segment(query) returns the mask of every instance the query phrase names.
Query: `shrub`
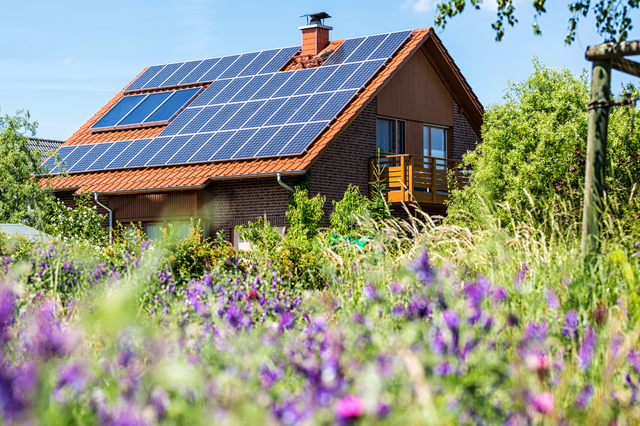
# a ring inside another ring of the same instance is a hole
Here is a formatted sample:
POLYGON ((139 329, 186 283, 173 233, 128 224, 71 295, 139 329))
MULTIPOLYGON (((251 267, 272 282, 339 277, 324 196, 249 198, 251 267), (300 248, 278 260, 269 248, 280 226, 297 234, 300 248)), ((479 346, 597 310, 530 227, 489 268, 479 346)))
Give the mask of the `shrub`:
POLYGON ((333 211, 330 217, 330 221, 333 232, 343 235, 355 236, 360 235, 359 221, 363 218, 371 215, 370 207, 372 202, 366 197, 361 194, 357 186, 349 185, 342 200, 338 201, 332 201, 333 205, 333 211))
POLYGON ((65 240, 87 241, 96 244, 105 244, 108 236, 108 229, 103 226, 106 216, 98 213, 90 194, 84 194, 76 198, 77 208, 66 207, 59 199, 54 204, 54 209, 50 221, 49 229, 53 235, 65 240))

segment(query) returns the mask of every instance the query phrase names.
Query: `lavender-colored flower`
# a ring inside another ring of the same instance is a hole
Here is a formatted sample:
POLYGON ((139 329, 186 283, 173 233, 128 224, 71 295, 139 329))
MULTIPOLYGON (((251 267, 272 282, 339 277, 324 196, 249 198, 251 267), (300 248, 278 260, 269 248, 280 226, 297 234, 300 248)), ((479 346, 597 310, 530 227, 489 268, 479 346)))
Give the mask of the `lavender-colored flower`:
POLYGON ((490 293, 492 287, 490 281, 483 275, 479 275, 476 281, 476 285, 482 290, 483 294, 489 294, 489 291, 490 293))
POLYGON ((443 362, 443 363, 436 365, 433 370, 435 374, 440 376, 444 376, 452 374, 452 369, 451 365, 447 362, 443 362))
POLYGON ((430 300, 426 296, 422 295, 418 295, 414 297, 407 310, 407 317, 410 319, 416 319, 429 318, 431 317, 430 300))
POLYGON ((391 286, 391 292, 394 294, 398 294, 403 292, 404 290, 403 286, 399 283, 398 282, 394 282, 391 286))
POLYGON ((547 285, 546 294, 546 298, 547 306, 551 309, 555 310, 559 309, 560 305, 560 304, 555 293, 551 287, 547 285))
POLYGON ((272 412, 275 418, 279 420, 287 426, 294 425, 300 422, 304 417, 301 411, 297 409, 295 402, 292 400, 288 400, 281 404, 274 404, 272 407, 272 412))
POLYGON ((291 329, 295 323, 296 319, 296 318, 293 314, 289 312, 286 312, 281 315, 278 325, 278 330, 281 334, 285 329, 291 329))
POLYGON ((577 328, 579 323, 578 316, 577 312, 575 310, 571 310, 566 314, 565 319, 564 326, 562 330, 563 335, 569 338, 577 338, 577 328))
POLYGON ((522 346, 525 346, 532 342, 540 343, 544 341, 547 337, 547 332, 548 328, 546 322, 542 321, 539 325, 531 321, 527 326, 524 331, 523 336, 521 343, 522 346))
POLYGON ((415 272, 418 280, 425 284, 430 284, 433 280, 433 270, 430 264, 427 252, 426 250, 422 250, 419 254, 410 264, 409 269, 415 272))
POLYGON ((84 366, 81 362, 77 361, 67 365, 63 366, 60 371, 56 388, 59 389, 65 386, 70 387, 74 392, 79 393, 84 389, 88 380, 84 366))
POLYGON ((373 301, 378 300, 378 296, 376 290, 374 286, 370 284, 366 284, 363 289, 363 296, 368 299, 373 301))
POLYGON ((636 351, 632 349, 631 349, 628 354, 628 361, 631 366, 636 372, 636 373, 640 375, 640 350, 636 351))
POLYGON ((404 306, 400 305, 396 305, 391 309, 391 313, 395 316, 401 316, 405 315, 405 310, 404 306))
POLYGON ((595 347, 597 343, 597 336, 594 331, 592 327, 589 326, 586 331, 582 344, 578 351, 579 366, 583 371, 588 369, 595 351, 595 347))
POLYGON ((64 332, 60 324, 54 315, 55 305, 51 300, 41 305, 38 312, 33 320, 30 330, 29 346, 34 353, 43 358, 47 358, 55 356, 62 355, 67 352, 71 345, 71 336, 64 332))
POLYGON ((9 327, 13 324, 16 306, 15 304, 16 300, 16 296, 12 289, 7 287, 2 287, 0 290, 0 338, 5 342, 7 339, 6 333, 9 327))
POLYGON ((149 403, 155 408, 158 418, 162 420, 166 416, 166 412, 170 402, 169 398, 165 390, 160 387, 156 387, 151 394, 149 403))
POLYGON ((581 410, 584 410, 588 404, 594 392, 594 387, 590 384, 582 389, 580 393, 577 397, 575 402, 577 407, 581 410))
POLYGON ((383 402, 378 402, 376 410, 376 415, 379 417, 384 417, 388 416, 391 412, 392 410, 390 405, 383 402))
POLYGON ((476 306, 482 301, 483 295, 483 291, 481 287, 477 285, 467 285, 464 290, 467 301, 472 305, 476 306))
POLYGON ((532 408, 541 413, 547 415, 549 415, 553 413, 555 409, 555 401, 553 395, 548 391, 544 391, 535 397, 532 402, 532 408))
POLYGON ((429 332, 429 338, 430 336, 429 343, 430 349, 433 353, 443 355, 446 351, 446 343, 443 336, 442 331, 436 328, 431 328, 429 332))
POLYGON ((443 312, 443 317, 445 322, 447 326, 450 330, 457 330, 459 327, 459 319, 458 315, 454 311, 448 310, 447 310, 443 312))
POLYGON ((529 268, 528 264, 526 263, 522 263, 520 268, 514 280, 514 287, 519 288, 526 277, 527 272, 529 268))
POLYGON ((491 289, 490 293, 492 298, 496 301, 502 301, 506 299, 506 291, 501 287, 495 287, 491 289))

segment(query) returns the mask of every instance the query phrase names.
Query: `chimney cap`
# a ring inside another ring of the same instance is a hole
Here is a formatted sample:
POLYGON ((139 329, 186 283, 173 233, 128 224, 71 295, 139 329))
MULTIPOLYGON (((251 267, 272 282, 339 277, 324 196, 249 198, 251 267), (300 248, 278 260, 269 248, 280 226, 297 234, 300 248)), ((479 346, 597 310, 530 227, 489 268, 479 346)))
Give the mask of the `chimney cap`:
POLYGON ((318 13, 308 14, 300 16, 301 17, 306 17, 307 19, 307 25, 319 25, 324 26, 324 19, 332 17, 325 12, 320 12, 318 13))

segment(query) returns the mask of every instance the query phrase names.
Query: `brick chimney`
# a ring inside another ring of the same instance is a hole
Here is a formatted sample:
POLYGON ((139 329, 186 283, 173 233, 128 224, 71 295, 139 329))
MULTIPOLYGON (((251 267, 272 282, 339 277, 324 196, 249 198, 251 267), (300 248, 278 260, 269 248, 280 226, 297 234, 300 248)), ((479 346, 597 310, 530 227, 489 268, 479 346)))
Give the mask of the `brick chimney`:
POLYGON ((331 18, 326 12, 319 13, 300 16, 307 18, 307 25, 298 27, 302 32, 302 55, 316 55, 324 49, 329 43, 329 32, 332 28, 332 27, 324 25, 324 19, 331 18))

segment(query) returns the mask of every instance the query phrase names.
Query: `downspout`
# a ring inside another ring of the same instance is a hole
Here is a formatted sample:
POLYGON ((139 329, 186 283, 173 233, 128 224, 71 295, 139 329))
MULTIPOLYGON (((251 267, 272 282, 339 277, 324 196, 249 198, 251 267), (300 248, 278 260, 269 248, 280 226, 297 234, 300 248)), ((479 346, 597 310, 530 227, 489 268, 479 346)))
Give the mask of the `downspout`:
POLYGON ((282 186, 291 192, 294 193, 295 191, 292 187, 284 183, 281 179, 281 173, 279 172, 276 173, 277 178, 277 182, 282 186))
POLYGON ((113 211, 108 207, 101 203, 98 199, 98 193, 94 191, 94 199, 97 205, 98 205, 103 208, 109 212, 109 240, 112 240, 113 218, 113 211))

